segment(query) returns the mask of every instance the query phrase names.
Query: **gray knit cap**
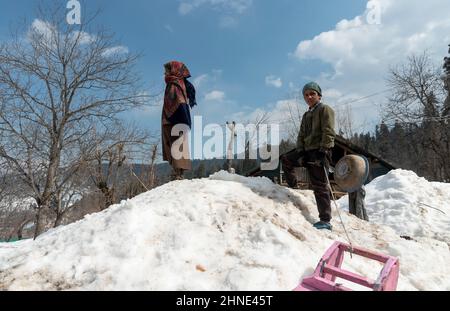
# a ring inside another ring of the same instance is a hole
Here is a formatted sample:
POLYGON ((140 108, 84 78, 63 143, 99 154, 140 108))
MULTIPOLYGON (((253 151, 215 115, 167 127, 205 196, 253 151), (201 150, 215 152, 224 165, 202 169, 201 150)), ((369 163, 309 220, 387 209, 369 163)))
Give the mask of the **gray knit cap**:
POLYGON ((319 95, 320 96, 322 96, 322 91, 320 87, 317 83, 313 82, 308 82, 303 88, 303 92, 302 90, 303 96, 307 90, 312 90, 316 91, 319 95))

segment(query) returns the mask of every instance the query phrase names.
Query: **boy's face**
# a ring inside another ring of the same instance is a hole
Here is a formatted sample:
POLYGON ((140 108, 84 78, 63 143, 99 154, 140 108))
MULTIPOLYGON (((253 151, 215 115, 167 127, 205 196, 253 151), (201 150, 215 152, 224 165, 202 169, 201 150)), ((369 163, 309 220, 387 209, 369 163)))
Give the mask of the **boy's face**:
POLYGON ((304 94, 304 99, 306 103, 307 103, 309 107, 313 107, 316 104, 321 100, 321 97, 316 91, 312 90, 306 90, 304 94))

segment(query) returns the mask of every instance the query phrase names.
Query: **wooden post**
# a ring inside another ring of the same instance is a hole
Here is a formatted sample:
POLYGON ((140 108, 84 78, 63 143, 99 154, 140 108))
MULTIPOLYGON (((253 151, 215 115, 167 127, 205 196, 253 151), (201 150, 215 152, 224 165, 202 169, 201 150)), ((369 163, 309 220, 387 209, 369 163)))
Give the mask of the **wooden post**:
POLYGON ((236 169, 232 168, 232 159, 234 158, 233 153, 234 139, 236 135, 235 132, 235 121, 231 122, 233 123, 226 122, 227 125, 231 132, 231 137, 228 145, 227 152, 227 169, 229 173, 234 174, 236 169))

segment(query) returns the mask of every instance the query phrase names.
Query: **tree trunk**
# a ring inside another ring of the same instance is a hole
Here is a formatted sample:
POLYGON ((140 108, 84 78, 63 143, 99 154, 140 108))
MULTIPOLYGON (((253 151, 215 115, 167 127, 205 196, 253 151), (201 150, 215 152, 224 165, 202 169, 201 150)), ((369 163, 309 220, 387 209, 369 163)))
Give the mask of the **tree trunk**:
POLYGON ((38 205, 37 209, 35 221, 35 229, 33 239, 34 241, 41 232, 40 226, 40 222, 42 206, 43 205, 39 206, 38 205))
POLYGON ((56 214, 56 218, 53 226, 54 228, 58 227, 61 223, 63 215, 63 213, 57 212, 56 214))
POLYGON ((17 234, 18 240, 21 240, 23 235, 23 230, 26 224, 27 224, 31 221, 29 219, 25 219, 20 225, 17 230, 17 234))
POLYGON ((103 186, 105 187, 101 187, 100 189, 103 195, 104 199, 104 205, 102 209, 103 210, 114 204, 114 189, 111 189, 107 186, 103 186))

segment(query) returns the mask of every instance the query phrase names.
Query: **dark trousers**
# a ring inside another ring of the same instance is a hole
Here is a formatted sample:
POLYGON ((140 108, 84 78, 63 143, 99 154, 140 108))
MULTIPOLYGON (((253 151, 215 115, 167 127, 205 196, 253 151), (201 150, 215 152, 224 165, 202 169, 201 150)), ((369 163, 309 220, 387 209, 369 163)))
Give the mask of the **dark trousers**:
POLYGON ((298 183, 296 176, 294 172, 295 167, 299 167, 303 166, 301 162, 302 156, 302 155, 295 150, 281 156, 280 161, 281 159, 282 166, 285 176, 287 184, 292 188, 297 188, 297 181, 298 183))
POLYGON ((348 194, 349 202, 349 212, 359 218, 364 220, 369 221, 369 218, 367 212, 365 208, 364 200, 365 196, 365 191, 364 186, 362 186, 354 192, 348 194))
POLYGON ((297 179, 294 172, 295 167, 305 166, 307 168, 314 193, 319 213, 320 220, 326 222, 330 222, 331 218, 331 195, 329 190, 326 176, 324 166, 325 165, 327 172, 329 163, 327 158, 324 159, 317 150, 306 151, 303 155, 295 150, 282 156, 281 160, 285 177, 290 188, 297 188, 297 179))

